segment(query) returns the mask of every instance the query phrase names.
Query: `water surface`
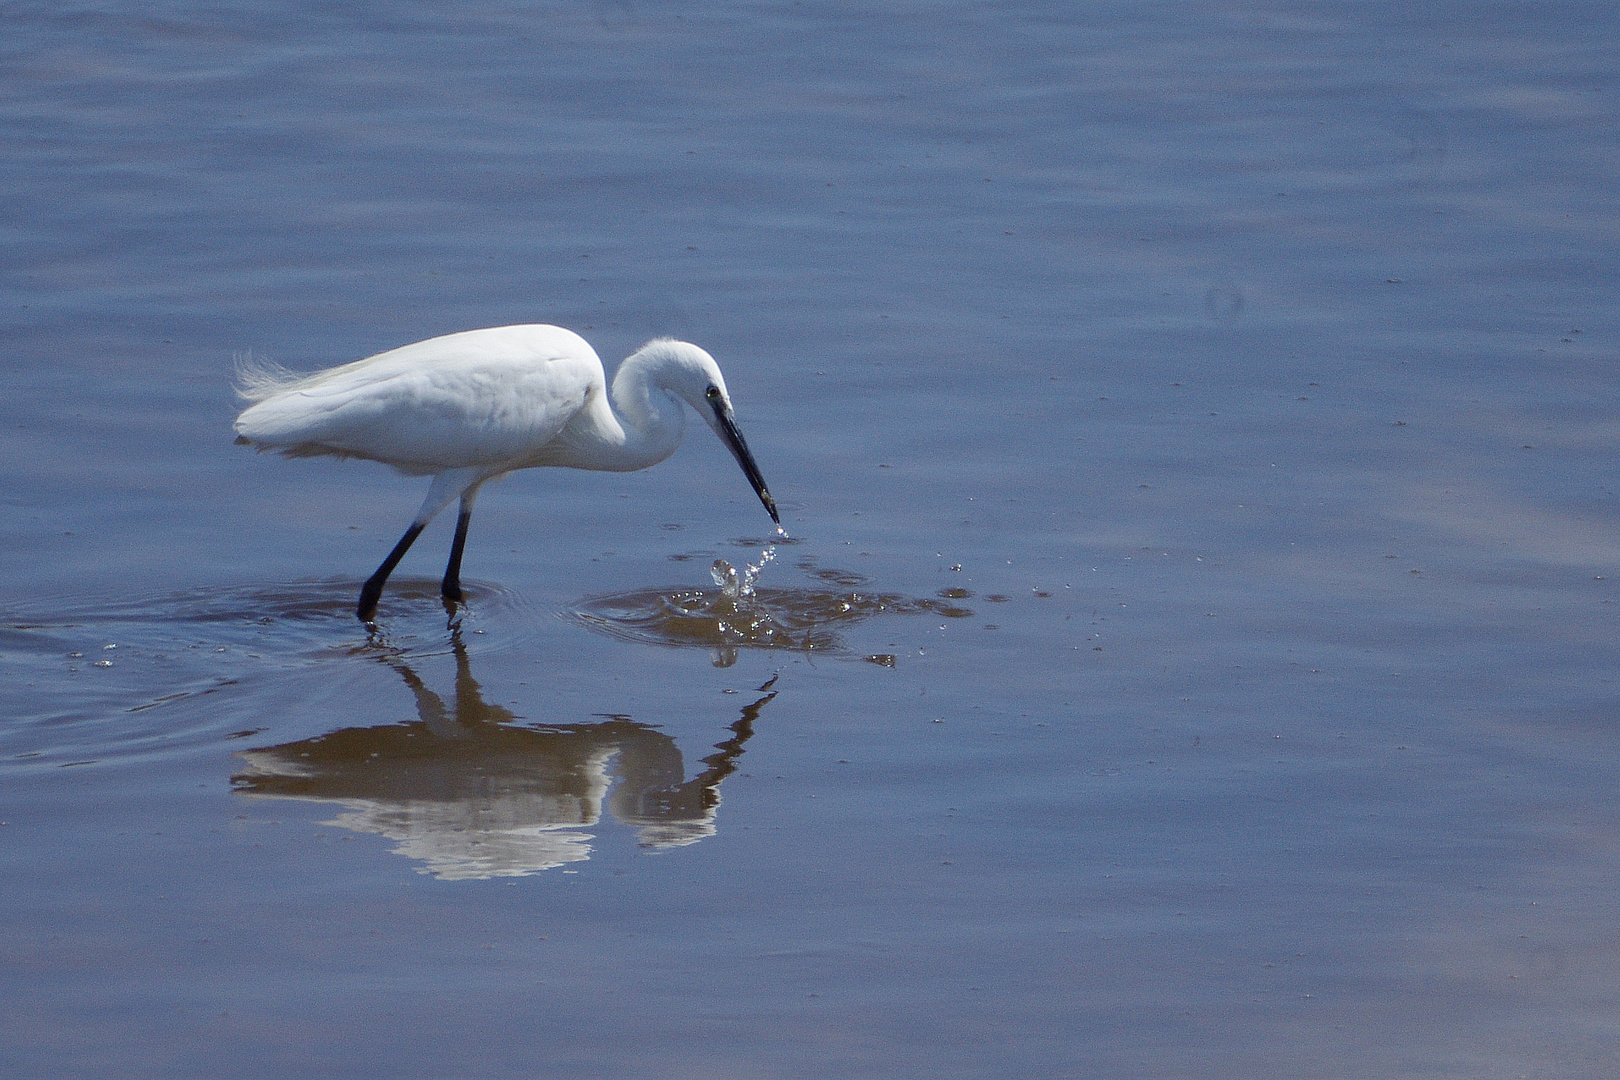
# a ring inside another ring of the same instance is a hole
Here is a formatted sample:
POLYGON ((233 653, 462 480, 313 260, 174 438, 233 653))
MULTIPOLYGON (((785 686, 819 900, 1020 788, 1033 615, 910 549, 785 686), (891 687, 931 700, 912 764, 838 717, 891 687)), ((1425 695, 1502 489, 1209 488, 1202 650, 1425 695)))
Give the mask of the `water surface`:
POLYGON ((5 181, 0 516, 0 1070, 11 1076, 1081 1077, 1592 1077, 1616 1072, 1616 573, 1616 17, 1608 6, 874 5, 635 3, 355 7, 15 4, 0 8, 5 181), (450 523, 428 530, 385 593, 376 634, 352 618, 355 593, 413 514, 425 484, 363 462, 291 461, 231 446, 235 355, 312 370, 455 329, 535 320, 575 328, 612 363, 655 333, 689 337, 717 356, 790 535, 743 596, 710 571, 757 565, 774 538, 743 477, 701 427, 671 461, 640 475, 524 473, 485 490, 466 556, 467 608, 448 617, 436 594, 450 523))

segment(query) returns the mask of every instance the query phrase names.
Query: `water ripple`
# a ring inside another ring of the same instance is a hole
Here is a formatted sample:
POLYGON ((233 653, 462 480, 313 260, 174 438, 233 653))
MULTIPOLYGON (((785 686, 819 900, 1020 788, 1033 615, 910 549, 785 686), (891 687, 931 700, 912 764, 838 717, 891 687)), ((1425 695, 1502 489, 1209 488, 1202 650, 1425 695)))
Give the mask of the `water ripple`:
MULTIPOLYGON (((450 651, 446 618, 435 581, 404 581, 392 590, 378 633, 369 633, 353 614, 358 585, 347 579, 201 588, 164 595, 87 603, 79 598, 43 597, 0 614, 0 769, 74 765, 174 752, 231 734, 233 711, 197 701, 249 679, 385 651, 425 656, 450 651)), ((523 606, 514 593, 469 582, 469 607, 460 618, 501 616, 523 606)))

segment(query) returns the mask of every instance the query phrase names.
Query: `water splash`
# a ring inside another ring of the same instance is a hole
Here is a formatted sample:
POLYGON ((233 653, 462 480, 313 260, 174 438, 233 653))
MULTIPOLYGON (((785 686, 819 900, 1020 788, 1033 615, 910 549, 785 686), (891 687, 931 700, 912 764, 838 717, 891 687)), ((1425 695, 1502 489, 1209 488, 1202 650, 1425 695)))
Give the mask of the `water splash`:
POLYGON ((776 550, 773 544, 761 552, 758 564, 745 563, 741 572, 723 559, 716 559, 711 568, 711 577, 727 599, 734 601, 755 597, 755 584, 764 569, 776 556, 776 550))
MULTIPOLYGON (((866 577, 845 571, 802 566, 824 585, 808 588, 755 588, 761 571, 775 556, 774 548, 765 549, 757 565, 745 565, 740 571, 723 560, 716 560, 711 570, 718 589, 656 589, 584 598, 566 616, 619 639, 671 646, 709 648, 716 666, 731 666, 741 648, 790 649, 840 656, 849 652, 842 632, 865 620, 878 616, 931 614, 947 618, 971 618, 973 611, 958 604, 956 598, 930 599, 874 591, 866 577)), ((865 658, 883 666, 893 666, 894 656, 874 654, 865 658)))

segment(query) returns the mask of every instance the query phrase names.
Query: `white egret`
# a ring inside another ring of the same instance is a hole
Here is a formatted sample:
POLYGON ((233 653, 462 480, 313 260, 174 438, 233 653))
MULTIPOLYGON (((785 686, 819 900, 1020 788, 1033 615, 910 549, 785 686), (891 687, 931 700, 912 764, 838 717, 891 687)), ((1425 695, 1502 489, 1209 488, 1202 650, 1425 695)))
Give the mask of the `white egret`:
POLYGON ((482 483, 513 470, 546 466, 615 471, 641 470, 668 458, 683 439, 686 404, 694 408, 733 454, 772 519, 781 525, 776 505, 737 426, 723 377, 713 357, 693 344, 669 339, 652 340, 621 363, 609 394, 603 367, 592 346, 570 330, 548 325, 519 325, 467 331, 429 339, 314 374, 298 375, 265 366, 244 365, 239 372, 239 395, 253 403, 235 421, 238 442, 297 456, 331 455, 381 461, 408 475, 434 475, 432 485, 409 529, 361 590, 357 615, 371 623, 386 579, 427 524, 453 500, 460 499, 459 518, 441 590, 447 604, 461 601, 460 567, 474 500, 482 483))

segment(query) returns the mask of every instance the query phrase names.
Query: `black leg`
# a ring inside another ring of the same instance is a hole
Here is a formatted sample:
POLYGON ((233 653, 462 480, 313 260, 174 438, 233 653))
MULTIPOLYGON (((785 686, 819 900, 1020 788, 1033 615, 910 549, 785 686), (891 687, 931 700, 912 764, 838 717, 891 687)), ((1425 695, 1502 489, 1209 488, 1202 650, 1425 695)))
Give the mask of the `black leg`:
POLYGON ((450 556, 440 591, 445 601, 458 604, 463 599, 459 579, 464 547, 470 523, 471 509, 464 501, 459 514, 450 556))
POLYGON ((389 555, 363 586, 360 595, 357 613, 360 620, 369 624, 373 621, 384 584, 391 573, 425 527, 425 523, 413 523, 389 555))

